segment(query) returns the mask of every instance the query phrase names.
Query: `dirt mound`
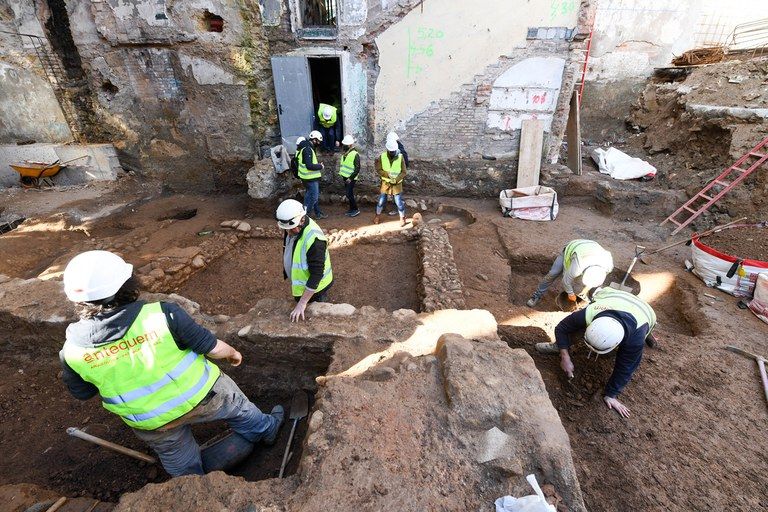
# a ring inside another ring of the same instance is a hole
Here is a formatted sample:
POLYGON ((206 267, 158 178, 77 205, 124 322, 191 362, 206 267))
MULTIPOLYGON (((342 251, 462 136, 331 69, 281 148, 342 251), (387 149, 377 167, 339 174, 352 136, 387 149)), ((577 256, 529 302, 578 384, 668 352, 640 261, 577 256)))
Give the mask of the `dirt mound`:
POLYGON ((745 227, 728 229, 715 233, 703 239, 702 242, 711 247, 712 247, 725 254, 734 256, 738 258, 768 261, 768 234, 764 228, 749 228, 745 227))

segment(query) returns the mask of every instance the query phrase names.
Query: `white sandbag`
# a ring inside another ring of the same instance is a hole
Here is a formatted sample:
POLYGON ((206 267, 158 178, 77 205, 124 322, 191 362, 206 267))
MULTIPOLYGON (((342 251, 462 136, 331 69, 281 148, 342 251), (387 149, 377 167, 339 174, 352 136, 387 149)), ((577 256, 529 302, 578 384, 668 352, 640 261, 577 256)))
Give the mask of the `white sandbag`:
POLYGON ((556 512, 556 508, 552 505, 548 504, 543 493, 536 480, 535 475, 531 474, 526 477, 526 479, 537 494, 517 498, 510 496, 506 496, 499 498, 495 501, 496 512, 556 512))
POLYGON ((543 221, 547 221, 554 220, 557 216, 559 210, 559 206, 557 200, 557 194, 553 188, 542 186, 533 186, 504 190, 500 192, 499 201, 503 216, 528 220, 543 221))
POLYGON ((270 153, 271 157, 276 173, 280 174, 284 172, 290 168, 289 157, 288 152, 286 147, 282 145, 278 145, 270 148, 270 153))
POLYGON ((749 303, 748 305, 751 311, 761 320, 766 323, 768 323, 768 272, 763 272, 758 275, 755 287, 753 299, 749 303))
POLYGON ((693 268, 692 272, 704 281, 707 286, 717 288, 737 297, 752 297, 759 274, 768 272, 768 262, 745 259, 739 259, 733 256, 722 253, 702 242, 698 237, 694 237, 691 247, 693 268))
POLYGON ((620 180, 637 179, 648 175, 655 176, 657 169, 647 162, 639 158, 632 157, 614 147, 610 147, 607 151, 599 148, 594 150, 594 156, 597 157, 596 162, 601 173, 610 175, 612 178, 620 180))

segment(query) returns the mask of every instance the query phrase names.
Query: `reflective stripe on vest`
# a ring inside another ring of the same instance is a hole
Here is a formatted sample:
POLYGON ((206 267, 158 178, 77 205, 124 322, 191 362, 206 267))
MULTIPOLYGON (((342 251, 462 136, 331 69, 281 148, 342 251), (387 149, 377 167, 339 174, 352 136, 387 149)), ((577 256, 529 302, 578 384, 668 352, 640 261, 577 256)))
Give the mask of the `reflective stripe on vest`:
POLYGON ((306 164, 304 160, 304 150, 309 149, 313 158, 311 163, 316 164, 318 163, 316 154, 314 150, 309 147, 305 147, 300 150, 297 157, 298 161, 298 177, 303 180, 319 179, 321 176, 321 170, 308 170, 306 164))
MULTIPOLYGON (((316 239, 328 241, 319 226, 311 219, 307 217, 308 224, 302 233, 301 237, 295 242, 293 254, 291 274, 292 294, 295 297, 300 297, 304 292, 306 288, 306 284, 309 279, 310 275, 308 263, 306 257, 307 251, 312 245, 316 239)), ((333 276, 328 248, 326 247, 324 269, 324 274, 317 287, 317 290, 322 290, 331 283, 333 276)))
POLYGON ((592 298, 593 302, 586 307, 586 321, 588 326, 599 313, 610 310, 625 312, 631 314, 635 319, 638 327, 648 323, 650 333, 656 325, 656 316, 654 311, 651 306, 638 297, 630 293, 610 288, 602 288, 595 293, 592 298))
POLYGON ((322 103, 320 103, 317 113, 317 116, 320 124, 325 128, 329 128, 336 124, 337 118, 337 111, 336 107, 322 103), (327 106, 330 108, 332 113, 330 119, 326 120, 323 116, 323 112, 327 106))
POLYGON ((390 183, 396 183, 398 178, 402 172, 402 154, 398 154, 398 155, 391 163, 387 152, 386 151, 381 154, 381 159, 382 169, 385 173, 389 175, 389 179, 383 178, 390 183))
POLYGON ((340 161, 340 166, 339 175, 345 178, 350 177, 354 172, 354 163, 355 157, 359 154, 355 149, 351 150, 343 156, 340 161))
POLYGON ((67 364, 85 380, 95 385, 101 394, 103 407, 121 417, 125 423, 134 428, 145 430, 154 430, 184 415, 198 405, 212 388, 220 374, 220 370, 203 356, 192 351, 179 349, 168 326, 166 318, 159 303, 145 304, 131 326, 121 339, 94 348, 83 348, 69 342, 65 343, 63 351, 67 364))
MULTIPOLYGON (((574 254, 576 254, 583 269, 591 265, 587 262, 594 257, 601 257, 606 251, 596 242, 589 240, 575 240, 566 245, 564 252, 564 265, 565 269, 570 268, 572 258, 574 254)), ((611 269, 605 269, 609 271, 611 269)))

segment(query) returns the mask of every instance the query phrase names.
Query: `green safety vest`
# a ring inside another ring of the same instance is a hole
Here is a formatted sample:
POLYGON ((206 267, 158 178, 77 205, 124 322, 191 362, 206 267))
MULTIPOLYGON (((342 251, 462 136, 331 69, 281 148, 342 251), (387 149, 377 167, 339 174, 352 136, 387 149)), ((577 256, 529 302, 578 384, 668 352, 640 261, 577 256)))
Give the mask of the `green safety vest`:
POLYGON ((386 151, 381 154, 381 159, 382 167, 383 171, 389 175, 389 179, 384 179, 390 183, 397 183, 399 177, 402 172, 402 167, 401 163, 402 159, 402 154, 398 154, 398 155, 391 163, 389 160, 388 154, 386 151))
MULTIPOLYGON (((293 249, 292 267, 291 272, 292 294, 295 298, 302 296, 306 288, 306 284, 310 276, 309 268, 306 257, 307 251, 316 239, 327 241, 326 237, 319 226, 311 218, 307 217, 308 224, 304 229, 299 239, 295 241, 293 249)), ((321 291, 327 287, 333 280, 333 276, 330 258, 327 246, 326 247, 324 270, 324 274, 316 290, 321 291)))
POLYGON ((340 166, 339 175, 345 178, 349 178, 354 172, 354 162, 355 158, 359 153, 353 149, 344 155, 343 155, 340 161, 340 166))
POLYGON ((320 103, 317 113, 317 116, 320 124, 325 128, 329 128, 335 125, 337 120, 337 111, 336 107, 322 103, 320 103), (325 120, 322 114, 325 107, 330 107, 332 111, 331 117, 329 120, 325 120))
POLYGON ((631 293, 610 288, 602 288, 593 295, 592 302, 585 308, 587 325, 590 325, 594 318, 600 313, 607 310, 622 311, 630 314, 635 318, 638 327, 648 323, 650 333, 656 325, 656 316, 654 311, 651 306, 641 299, 631 293))
POLYGON ((208 361, 205 357, 190 350, 180 350, 175 343, 160 303, 145 304, 131 326, 121 339, 97 347, 85 348, 69 342, 64 343, 63 353, 67 364, 85 380, 98 388, 104 408, 120 416, 125 423, 134 428, 144 430, 154 430, 186 414, 200 403, 210 391, 220 374, 219 368, 208 361))
MULTIPOLYGON (((303 180, 307 180, 318 179, 321 177, 321 170, 314 170, 310 171, 308 170, 304 160, 304 155, 303 151, 307 148, 302 148, 299 152, 297 156, 298 164, 298 177, 303 180)), ((308 149, 311 151, 312 157, 312 164, 318 164, 317 157, 315 151, 311 148, 308 149)))
POLYGON ((564 265, 565 269, 571 268, 570 267, 573 255, 576 254, 579 260, 583 264, 593 257, 601 257, 606 251, 598 243, 590 240, 575 240, 566 245, 564 252, 564 265))

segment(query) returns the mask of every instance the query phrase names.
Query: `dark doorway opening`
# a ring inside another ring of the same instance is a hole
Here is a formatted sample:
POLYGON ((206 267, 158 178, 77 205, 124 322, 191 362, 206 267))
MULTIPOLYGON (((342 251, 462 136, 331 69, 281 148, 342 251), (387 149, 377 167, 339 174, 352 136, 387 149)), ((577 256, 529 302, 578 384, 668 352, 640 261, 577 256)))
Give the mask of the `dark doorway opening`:
POLYGON ((331 105, 337 108, 337 141, 343 139, 343 123, 341 77, 340 59, 337 57, 315 57, 307 59, 309 65, 313 99, 314 110, 313 115, 316 128, 318 124, 317 113, 317 109, 320 103, 331 105))

